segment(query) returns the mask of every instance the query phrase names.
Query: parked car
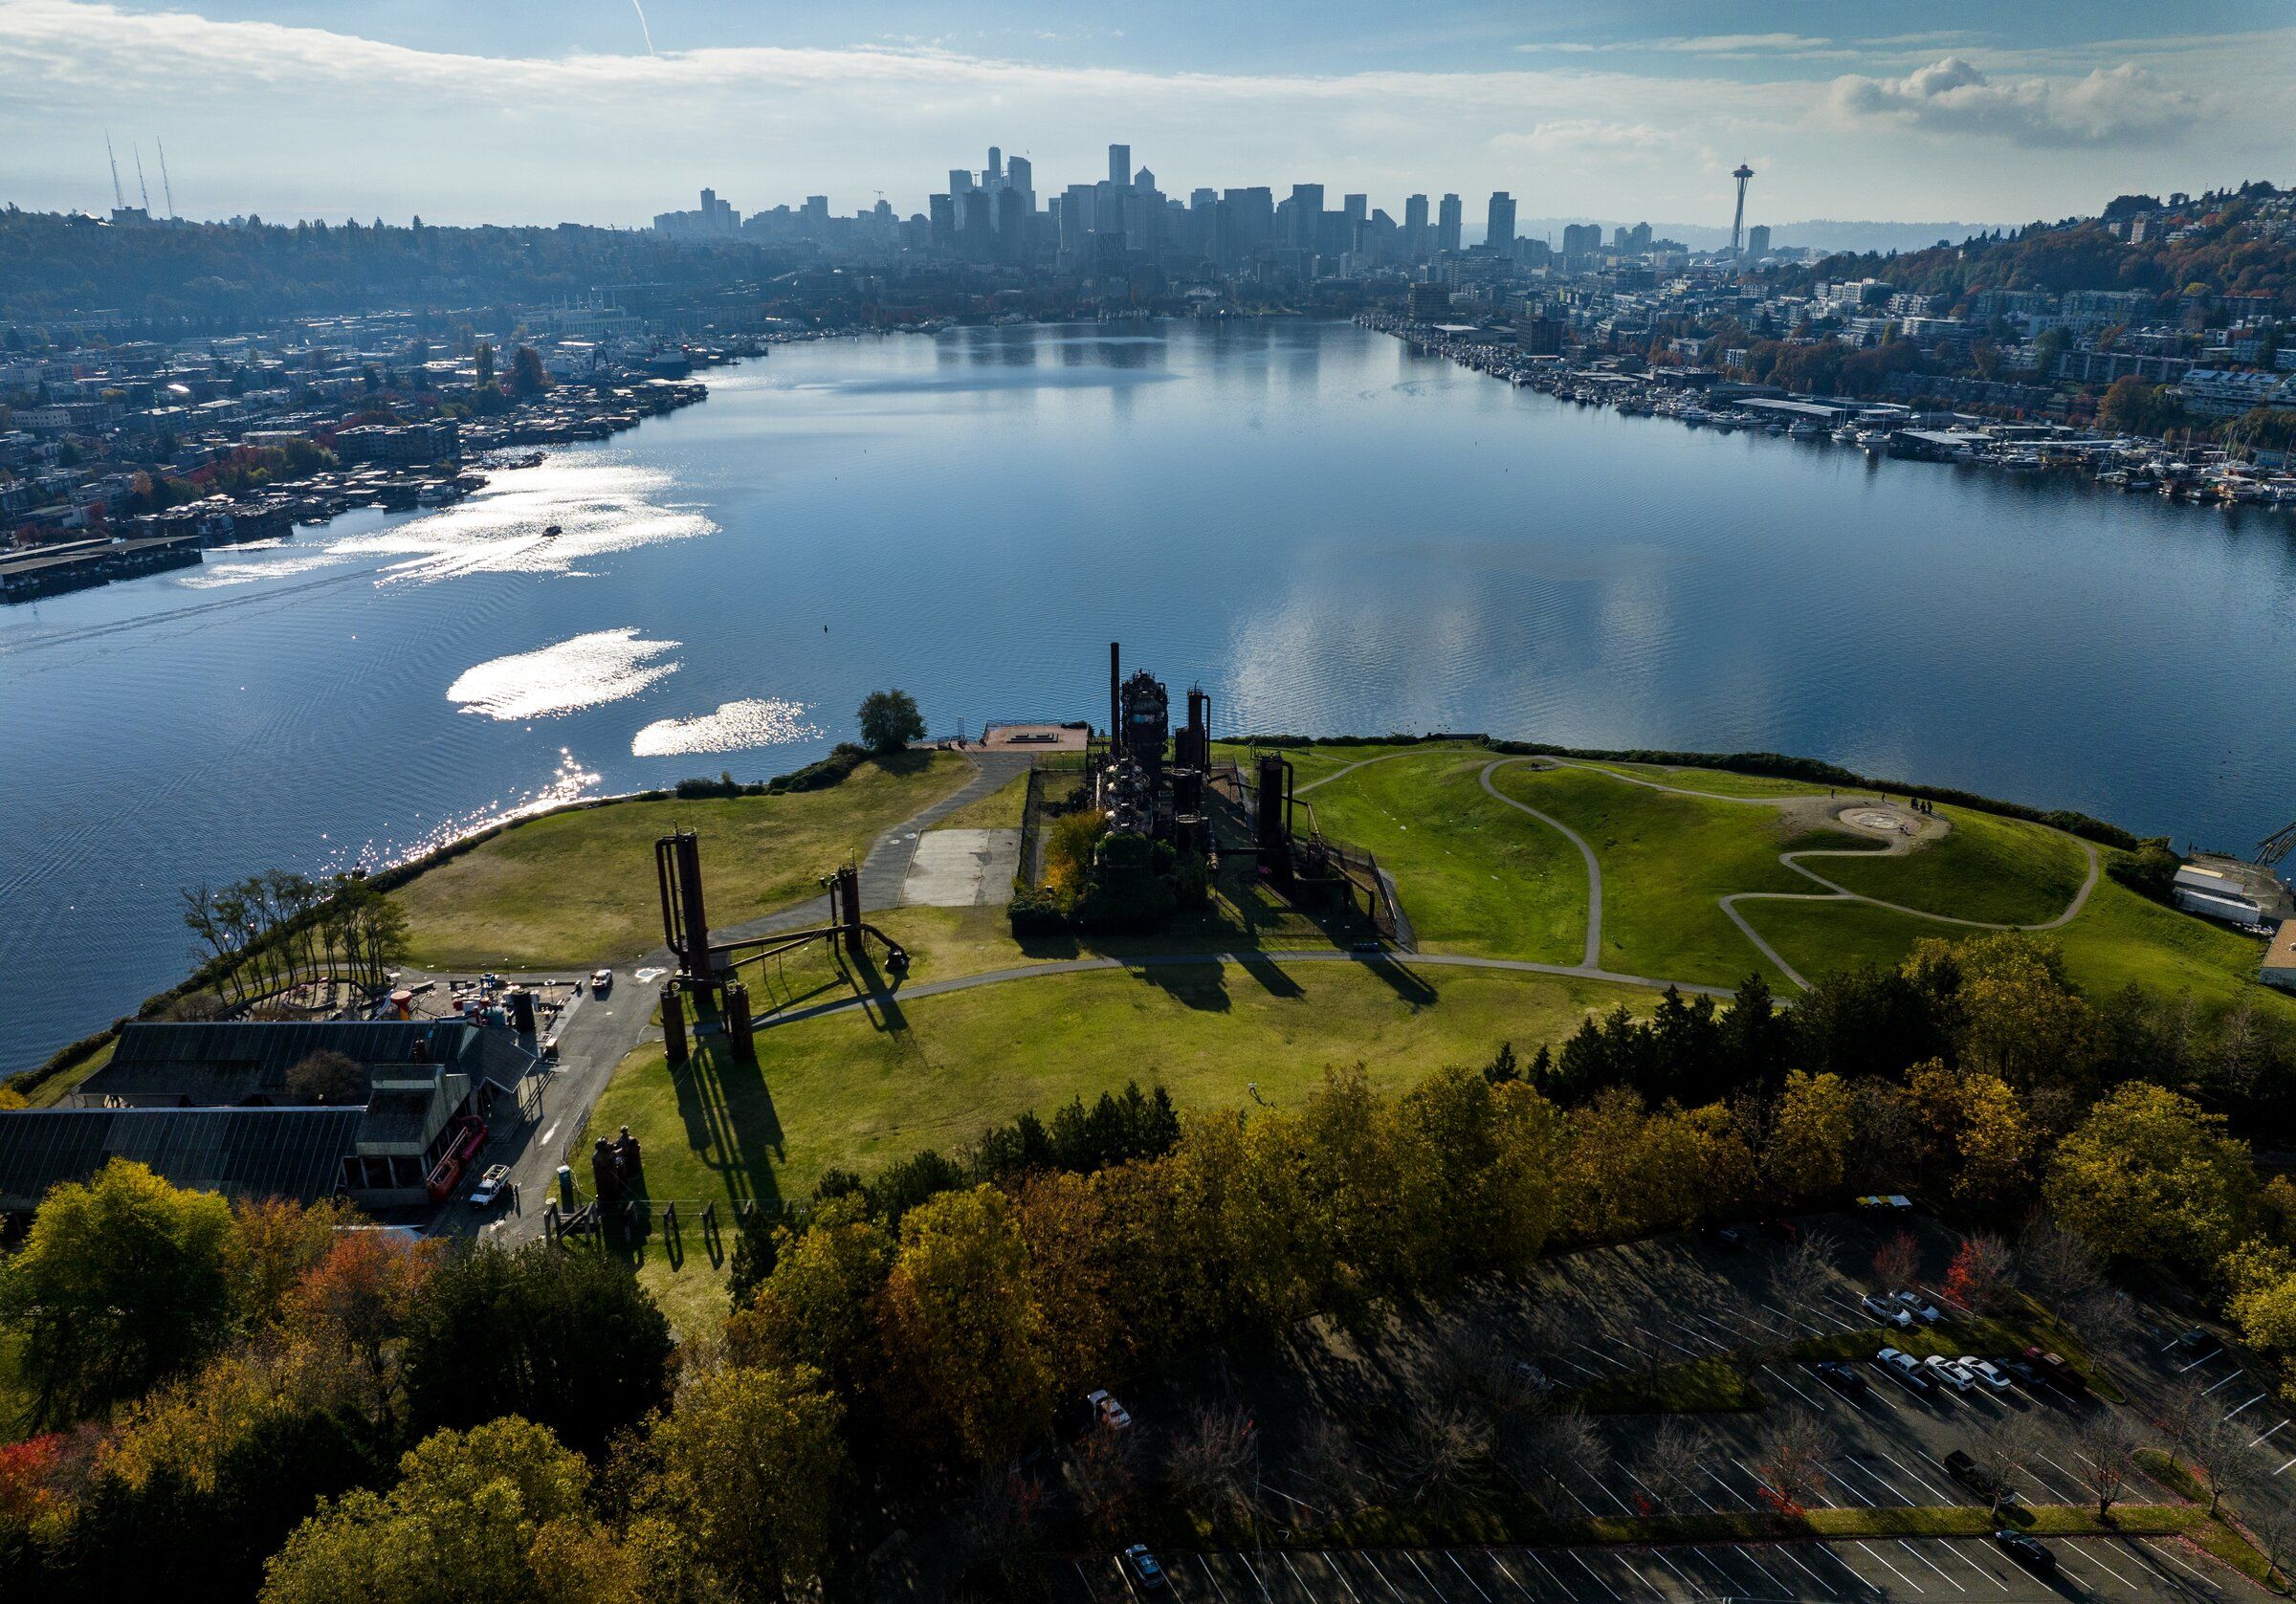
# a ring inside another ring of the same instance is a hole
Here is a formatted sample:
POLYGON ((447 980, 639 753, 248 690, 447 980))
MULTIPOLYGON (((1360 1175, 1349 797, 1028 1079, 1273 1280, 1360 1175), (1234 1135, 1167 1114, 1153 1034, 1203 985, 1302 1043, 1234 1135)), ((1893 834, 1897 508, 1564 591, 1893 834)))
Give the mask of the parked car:
POLYGON ((2015 1498, 2014 1490, 2004 1482, 1963 1451, 1954 1450, 1947 1455, 1943 1462, 1950 1475, 1977 1496, 1993 1503, 2006 1503, 2015 1498))
POLYGON ((1910 1389, 1925 1395, 1933 1391, 1934 1383, 1919 1360, 1891 1347, 1884 1347, 1876 1355, 1876 1360, 1887 1368, 1910 1389))
POLYGON ((1912 1314, 1893 1300, 1879 1294, 1866 1294, 1860 1299, 1861 1307, 1883 1323, 1901 1329, 1910 1329, 1914 1323, 1912 1314))
POLYGON ((1517 1360, 1514 1366, 1514 1373, 1518 1381, 1542 1395, 1557 1391, 1557 1385, 1538 1365, 1527 1360, 1517 1360))
POLYGON ((1995 1542, 2012 1558, 2031 1571, 2044 1574, 2053 1574, 2057 1569, 2057 1561, 2052 1551, 2034 1538, 2014 1530, 2000 1529, 1993 1533, 1995 1542))
POLYGON ((1771 1235, 1787 1243, 1797 1243, 1800 1241, 1803 1234, 1802 1229, 1796 1220, 1780 1217, 1762 1221, 1762 1228, 1771 1235))
POLYGON ((1729 1251, 1739 1251, 1746 1245, 1744 1232, 1736 1226, 1716 1224, 1709 1224, 1700 1228, 1699 1237, 1709 1244, 1729 1251))
POLYGON ((2042 1383, 2043 1378, 2040 1370, 2032 1363, 2021 1357, 2012 1357, 2001 1360, 2000 1366, 2020 1384, 2028 1388, 2039 1388, 2042 1383))
POLYGON ((1978 1381, 1993 1391, 2006 1392, 2011 1384, 2011 1377, 2004 1370, 1990 1360, 1964 1355, 1956 1361, 1978 1381))
POLYGON ((1894 1294, 1894 1299, 1916 1318, 1926 1324, 1933 1324, 1942 1319, 1942 1311, 1932 1303, 1920 1293, 1910 1290, 1900 1290, 1894 1294))
POLYGON ((1920 1363, 1934 1376, 1957 1392, 1967 1392, 1976 1385, 1975 1379, 1955 1360, 1940 1355, 1931 1355, 1920 1363))
POLYGON ((2188 1356, 2196 1357, 2214 1349, 2217 1345, 2215 1336, 2203 1328, 2195 1327, 2180 1333, 2175 1340, 2173 1347, 2179 1352, 2188 1356))
POLYGON ((1125 1549, 1123 1556, 1126 1570, 1132 1580, 1142 1590, 1153 1591, 1166 1589, 1168 1582, 1163 1569, 1145 1545, 1135 1544, 1125 1549))
POLYGON ((2085 1390, 2086 1383, 2078 1371, 2067 1361, 2055 1352, 2035 1346, 2027 1348, 2023 1355, 2026 1362, 2034 1367, 2042 1379, 2064 1391, 2072 1392, 2085 1390))
POLYGON ((1093 1410, 1096 1420, 1113 1430, 1120 1431, 1128 1429, 1132 1424, 1132 1417, 1116 1398, 1104 1388, 1086 1394, 1086 1402, 1093 1410))
POLYGON ((482 1211, 493 1208, 509 1195, 511 1166, 499 1163, 488 1167, 469 1198, 469 1203, 472 1208, 482 1211))
POLYGON ((594 972, 590 978, 590 989, 593 997, 604 998, 610 994, 613 983, 613 974, 611 970, 603 968, 594 972))
POLYGON ((1813 1367, 1817 1374, 1830 1386, 1851 1396, 1862 1396, 1867 1390, 1867 1382, 1864 1374, 1853 1367, 1842 1361, 1825 1360, 1817 1362, 1813 1367))

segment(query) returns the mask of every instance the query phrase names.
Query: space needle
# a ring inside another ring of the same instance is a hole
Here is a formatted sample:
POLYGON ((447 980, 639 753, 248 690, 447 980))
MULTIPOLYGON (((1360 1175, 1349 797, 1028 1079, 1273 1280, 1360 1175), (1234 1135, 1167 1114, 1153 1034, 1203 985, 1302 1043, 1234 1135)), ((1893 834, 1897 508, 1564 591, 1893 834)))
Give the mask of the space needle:
POLYGON ((1742 163, 1733 175, 1736 182, 1736 201, 1731 238, 1731 253, 1733 259, 1741 254, 1742 233, 1746 189, 1748 182, 1755 173, 1751 166, 1742 163))

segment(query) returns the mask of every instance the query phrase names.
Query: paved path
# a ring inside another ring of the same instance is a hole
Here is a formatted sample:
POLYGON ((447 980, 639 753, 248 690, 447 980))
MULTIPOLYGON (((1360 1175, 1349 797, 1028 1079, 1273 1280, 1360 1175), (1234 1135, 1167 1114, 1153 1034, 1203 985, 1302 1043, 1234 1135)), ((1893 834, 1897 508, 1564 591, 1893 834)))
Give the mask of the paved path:
MULTIPOLYGON (((2064 912, 2046 921, 2022 926, 1946 915, 1860 893, 1825 877, 1799 861, 1806 858, 1902 855, 1915 849, 1913 840, 1892 836, 1879 853, 1869 848, 1806 848, 1779 853, 1780 864, 1825 889, 1818 892, 1739 892, 1720 897, 1717 905, 1748 939, 1793 983, 1806 991, 1811 985, 1752 925, 1736 907, 1746 901, 1859 902, 1942 924, 1981 930, 2042 932, 2062 928, 2079 914, 2098 881, 2102 861, 2093 844, 2073 836, 2086 857, 2084 881, 2064 912)), ((1820 799, 1815 792, 1762 796, 1734 796, 1667 784, 1601 764, 1557 758, 1498 759, 1483 769, 1482 783, 1488 792, 1554 826, 1578 846, 1588 865, 1591 888, 1586 963, 1598 962, 1601 912, 1600 868, 1586 842, 1561 823, 1494 789, 1490 779, 1498 769, 1517 762, 1584 769, 1624 782, 1665 793, 1741 805, 1776 808, 1821 801, 1842 801, 1831 795, 1820 799)))
POLYGON ((1599 965, 1603 903, 1601 871, 1597 856, 1583 837, 1557 819, 1496 789, 1491 777, 1506 764, 1529 760, 1521 758, 1501 758, 1486 765, 1479 776, 1481 786, 1491 797, 1521 811, 1555 829, 1576 846, 1583 860, 1588 875, 1588 906, 1582 964, 1590 968, 1599 965))

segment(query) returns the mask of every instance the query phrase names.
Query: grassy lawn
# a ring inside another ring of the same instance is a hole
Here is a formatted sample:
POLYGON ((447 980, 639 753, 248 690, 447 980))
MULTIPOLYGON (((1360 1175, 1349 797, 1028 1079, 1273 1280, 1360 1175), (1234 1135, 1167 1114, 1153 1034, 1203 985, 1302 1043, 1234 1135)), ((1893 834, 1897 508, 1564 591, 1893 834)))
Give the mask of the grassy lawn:
POLYGON ((30 1108, 47 1108, 58 1105, 94 1072, 108 1064, 116 1048, 117 1041, 116 1037, 108 1040, 73 1066, 52 1077, 29 1094, 27 1101, 30 1108))
POLYGON ((1747 1411, 1761 1408, 1768 1401, 1731 1360, 1717 1355, 1667 1367, 1648 1374, 1600 1381, 1568 1393, 1564 1401, 1590 1414, 1670 1414, 1747 1411))
MULTIPOLYGON (((1604 871, 1603 963, 1628 973, 1729 986, 1758 971, 1776 988, 1786 984, 1718 907, 1719 896, 1743 890, 1808 891, 1817 888, 1777 861, 1778 852, 1810 837, 1768 809, 1658 792, 1589 771, 1565 768, 1535 770, 1517 764, 1501 770, 1493 780, 1501 789, 1574 827, 1591 844, 1604 871)), ((1841 831, 1843 846, 1857 839, 1841 831)))
POLYGON ((430 969, 569 968, 638 956, 658 946, 660 915, 652 855, 654 841, 679 827, 693 827, 703 836, 704 885, 711 922, 720 930, 816 893, 816 878, 849 857, 860 858, 877 834, 962 784, 969 771, 962 759, 947 754, 913 753, 864 764, 837 787, 776 797, 629 802, 552 815, 520 824, 417 877, 392 895, 409 916, 409 963, 430 969))
POLYGON ((1809 868, 1853 891, 1924 912, 1995 923, 2038 924, 2064 913, 2087 872, 2086 856, 2075 839, 2043 825, 1964 809, 1939 809, 1953 826, 1948 834, 1907 854, 1813 862, 1809 868))
MULTIPOLYGON (((1827 787, 1797 780, 1738 773, 1734 771, 1623 762, 1601 762, 1592 765, 1606 771, 1635 777, 1674 788, 1725 797, 1805 797, 1829 795, 1827 787)), ((1866 792, 1843 792, 1843 797, 1871 794, 1866 792)))
POLYGON ((1504 972, 1259 963, 1182 966, 1029 979, 763 1030, 755 1069, 718 1053, 718 1037, 673 1076, 658 1044, 640 1048, 622 1064, 591 1118, 594 1131, 629 1125, 644 1143, 650 1194, 657 1198, 731 1201, 806 1197, 827 1166, 872 1170, 925 1147, 955 1151, 993 1123, 1137 1081, 1162 1084, 1184 1109, 1249 1103, 1295 1101, 1319 1083, 1325 1066, 1363 1061, 1377 1085, 1402 1087, 1446 1064, 1483 1064, 1508 1040, 1526 1057, 1539 1043, 1559 1043, 1588 1016, 1623 1002, 1640 1013, 1656 1001, 1648 991, 1504 972))
POLYGON ((1478 783, 1488 754, 1437 750, 1372 764, 1319 786, 1308 799, 1326 836, 1371 851, 1393 879, 1421 943, 1430 949, 1573 964, 1582 956, 1586 909, 1586 874, 1577 850, 1555 831, 1487 795, 1478 783))
POLYGON ((1001 788, 962 806, 935 824, 931 828, 1019 829, 1022 825, 1026 805, 1028 776, 1025 772, 1001 788))

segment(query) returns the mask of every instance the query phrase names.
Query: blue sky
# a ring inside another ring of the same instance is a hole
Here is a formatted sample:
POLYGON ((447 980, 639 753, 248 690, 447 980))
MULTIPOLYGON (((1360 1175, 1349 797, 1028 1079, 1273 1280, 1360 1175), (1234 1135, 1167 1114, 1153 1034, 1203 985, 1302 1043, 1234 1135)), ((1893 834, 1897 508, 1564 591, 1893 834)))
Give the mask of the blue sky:
POLYGON ((1126 141, 1167 188, 1313 180, 1398 212, 1406 192, 1512 190, 1525 217, 1585 214, 1727 224, 1731 167, 1755 165, 1749 217, 2008 221, 2096 210, 2114 192, 2296 178, 2296 11, 2250 0, 1992 4, 1643 4, 1181 0, 1144 8, 1027 0, 989 7, 931 0, 772 7, 715 0, 0 0, 0 203, 98 209, 110 204, 101 138, 143 149, 156 205, 160 138, 186 214, 640 223, 709 183, 744 209, 826 192, 841 212, 885 196, 905 213, 992 143, 1034 159, 1040 191, 1099 175, 1109 141, 1126 141))

